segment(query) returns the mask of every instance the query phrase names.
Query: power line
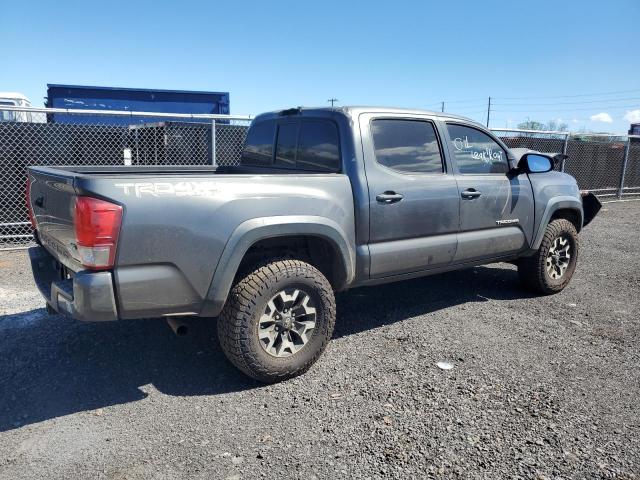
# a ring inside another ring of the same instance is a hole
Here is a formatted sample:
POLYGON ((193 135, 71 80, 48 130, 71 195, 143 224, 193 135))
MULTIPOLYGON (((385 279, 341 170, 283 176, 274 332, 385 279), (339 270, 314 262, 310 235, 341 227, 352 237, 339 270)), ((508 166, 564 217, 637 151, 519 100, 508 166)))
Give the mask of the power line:
MULTIPOLYGON (((462 113, 466 114, 477 113, 487 113, 487 105, 485 102, 484 107, 482 110, 469 110, 462 108, 455 108, 447 109, 447 112, 452 113, 462 113)), ((491 112, 496 111, 493 107, 493 96, 491 99, 491 112)))
POLYGON ((580 94, 568 95, 548 96, 518 97, 494 97, 500 100, 524 100, 529 99, 533 100, 540 99, 569 98, 584 97, 606 95, 613 95, 627 93, 631 93, 640 92, 640 89, 634 89, 630 90, 625 90, 609 92, 597 93, 580 94))
MULTIPOLYGON (((459 103, 478 102, 483 102, 484 104, 485 99, 479 98, 473 98, 475 99, 457 100, 442 100, 446 103, 459 103)), ((438 102, 436 103, 441 103, 439 102, 438 102)))
MULTIPOLYGON (((569 95, 518 97, 492 97, 491 106, 544 106, 567 105, 593 103, 603 103, 625 101, 633 101, 640 100, 638 97, 610 98, 606 98, 586 100, 580 100, 573 102, 538 103, 534 100, 545 99, 551 99, 574 98, 602 96, 616 95, 640 92, 640 88, 639 89, 624 90, 596 93, 590 93, 569 95), (528 100, 531 102, 501 102, 504 100, 528 100)), ((447 100, 427 104, 428 106, 439 107, 442 109, 443 104, 455 104, 455 108, 473 108, 486 105, 486 100, 477 98, 471 99, 447 100)), ((610 108, 606 106, 598 108, 610 108)), ((620 107, 624 109, 630 107, 620 107)))
POLYGON ((513 103, 493 103, 494 105, 507 106, 545 106, 562 105, 566 105, 594 103, 612 102, 623 101, 640 101, 640 98, 636 97, 629 98, 608 99, 592 100, 586 100, 570 102, 564 102, 542 103, 521 103, 517 102, 513 103))
POLYGON ((455 106, 459 107, 462 103, 464 107, 486 106, 486 99, 470 99, 468 100, 454 100, 450 101, 446 100, 442 100, 437 102, 426 103, 423 105, 430 107, 436 107, 441 108, 443 103, 446 105, 451 104, 458 104, 455 106))
MULTIPOLYGON (((457 104, 456 105, 452 105, 453 108, 486 108, 487 102, 485 98, 484 102, 480 102, 473 104, 465 104, 461 105, 457 104)), ((445 101, 444 103, 449 107, 449 103, 445 101)), ((494 98, 493 96, 492 99, 494 98)))
POLYGON ((640 108, 640 102, 639 104, 620 106, 600 106, 582 107, 570 108, 548 109, 529 109, 524 107, 520 109, 494 109, 494 111, 504 113, 511 113, 534 112, 570 112, 574 111, 595 110, 610 110, 633 109, 640 108))
POLYGON ((514 115, 525 113, 556 114, 564 114, 581 111, 616 111, 640 108, 640 97, 602 98, 595 99, 587 97, 615 95, 633 92, 640 92, 640 89, 633 89, 599 93, 533 97, 490 97, 488 101, 480 103, 475 99, 443 101, 438 104, 433 103, 434 108, 437 104, 440 110, 444 112, 446 103, 448 112, 476 118, 484 114, 487 124, 495 121, 491 116, 514 115), (580 100, 548 103, 538 103, 533 100, 546 98, 559 98, 585 98, 580 100), (515 100, 517 99, 529 100, 526 102, 502 102, 502 100, 515 100), (619 102, 632 102, 634 104, 614 105, 619 102), (482 105, 487 105, 484 110, 477 109, 482 105), (539 107, 556 107, 554 108, 537 108, 539 107), (467 102, 476 102, 471 105, 467 102))

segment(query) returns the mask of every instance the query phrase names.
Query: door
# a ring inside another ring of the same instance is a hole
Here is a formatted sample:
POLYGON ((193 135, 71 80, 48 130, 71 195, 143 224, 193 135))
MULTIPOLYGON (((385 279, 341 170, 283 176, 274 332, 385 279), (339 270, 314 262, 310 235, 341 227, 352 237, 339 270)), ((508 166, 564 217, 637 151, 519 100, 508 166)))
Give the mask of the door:
POLYGON ((456 247, 456 237, 459 221, 459 195, 454 175, 447 166, 440 139, 433 122, 429 117, 379 116, 372 114, 362 114, 360 121, 369 194, 370 228, 369 234, 370 276, 376 278, 426 270, 449 264, 453 259, 456 247))
POLYGON ((454 165, 460 196, 460 232, 458 238, 458 246, 454 259, 454 263, 485 259, 496 258, 517 252, 523 248, 533 233, 533 200, 531 184, 526 174, 515 174, 511 172, 505 148, 487 132, 471 126, 447 122, 446 127, 449 138, 449 147, 454 165))

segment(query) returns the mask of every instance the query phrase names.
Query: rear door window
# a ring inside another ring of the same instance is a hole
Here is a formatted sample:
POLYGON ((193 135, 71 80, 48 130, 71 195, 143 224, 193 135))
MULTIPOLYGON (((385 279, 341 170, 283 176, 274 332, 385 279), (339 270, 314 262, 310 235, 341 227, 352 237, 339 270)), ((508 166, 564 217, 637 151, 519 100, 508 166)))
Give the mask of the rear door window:
POLYGON ((372 121, 371 129, 377 162, 386 167, 404 173, 443 173, 443 163, 440 149, 434 126, 430 121, 397 119, 377 119, 372 121))

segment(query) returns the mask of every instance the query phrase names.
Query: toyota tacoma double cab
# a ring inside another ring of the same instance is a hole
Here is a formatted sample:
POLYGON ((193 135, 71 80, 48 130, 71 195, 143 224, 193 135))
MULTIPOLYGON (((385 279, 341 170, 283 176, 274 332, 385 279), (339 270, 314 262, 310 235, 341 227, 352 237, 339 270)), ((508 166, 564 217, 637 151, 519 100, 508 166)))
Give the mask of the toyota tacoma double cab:
POLYGON ((564 290, 574 274, 579 250, 578 233, 597 213, 601 205, 593 194, 582 195, 574 178, 553 169, 558 156, 508 148, 491 132, 471 120, 449 114, 396 108, 344 107, 339 108, 298 108, 262 114, 251 123, 239 166, 140 167, 136 166, 33 168, 28 169, 27 201, 38 245, 30 250, 34 276, 50 310, 84 321, 118 321, 154 317, 216 317, 220 343, 228 359, 244 373, 265 383, 283 380, 305 372, 321 355, 332 335, 336 318, 335 291, 392 282, 495 262, 516 262, 523 286, 544 295, 564 290))

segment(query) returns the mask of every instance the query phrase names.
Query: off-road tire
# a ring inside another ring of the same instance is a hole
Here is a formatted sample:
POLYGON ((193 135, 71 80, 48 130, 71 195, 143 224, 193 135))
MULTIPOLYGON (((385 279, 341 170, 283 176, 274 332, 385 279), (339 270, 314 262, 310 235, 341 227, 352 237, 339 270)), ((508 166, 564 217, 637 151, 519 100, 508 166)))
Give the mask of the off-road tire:
POLYGON ((531 256, 521 258, 518 263, 518 271, 521 283, 529 290, 537 293, 547 295, 557 293, 563 290, 569 283, 575 270, 579 251, 579 244, 578 235, 575 226, 569 221, 565 219, 556 219, 549 223, 538 251, 531 256), (547 269, 547 257, 554 241, 561 236, 569 241, 570 249, 570 257, 568 266, 560 278, 556 279, 552 278, 547 269))
POLYGON ((290 259, 283 259, 259 265, 252 271, 243 275, 234 284, 218 321, 217 327, 220 344, 226 356, 236 367, 249 376, 264 383, 274 383, 297 376, 307 371, 324 351, 332 335, 335 323, 336 311, 334 292, 329 282, 321 272, 311 265, 302 261, 290 259), (282 358, 269 355, 260 343, 257 332, 259 320, 269 300, 278 292, 286 288, 301 288, 313 298, 316 310, 316 326, 306 345, 300 350, 288 357, 282 358))

